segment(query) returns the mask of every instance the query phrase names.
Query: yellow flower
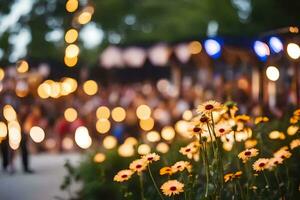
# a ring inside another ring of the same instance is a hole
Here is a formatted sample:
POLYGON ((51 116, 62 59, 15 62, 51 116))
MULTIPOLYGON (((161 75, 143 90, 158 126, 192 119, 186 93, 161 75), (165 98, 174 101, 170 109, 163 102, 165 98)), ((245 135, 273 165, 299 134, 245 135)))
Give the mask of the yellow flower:
POLYGON ((234 173, 229 173, 224 176, 224 179, 225 183, 229 181, 231 181, 236 178, 238 178, 242 175, 242 171, 238 171, 234 173))
POLYGON ((210 101, 205 102, 197 107, 197 113, 198 113, 207 114, 205 115, 209 114, 214 111, 218 111, 222 109, 223 106, 220 103, 213 100, 208 100, 210 101))
POLYGON ((231 127, 228 123, 224 122, 221 122, 215 125, 215 132, 217 137, 220 137, 227 134, 228 133, 232 131, 231 127))
POLYGON ((290 148, 292 149, 296 148, 300 146, 300 139, 296 139, 292 140, 290 144, 290 148))
POLYGON ((238 156, 244 163, 248 161, 251 157, 253 157, 257 156, 259 152, 258 149, 254 148, 250 148, 252 149, 247 149, 239 153, 238 156))
POLYGON ((164 195, 168 196, 177 195, 183 192, 184 184, 183 184, 180 182, 176 180, 170 180, 166 182, 161 186, 161 189, 164 195))
POLYGON ((238 123, 238 121, 244 122, 248 122, 250 120, 250 116, 246 115, 237 115, 235 118, 235 119, 238 123))
POLYGON ((255 139, 249 139, 245 141, 245 148, 248 148, 246 149, 251 148, 252 148, 256 146, 257 144, 257 140, 255 139))
POLYGON ((295 110, 293 114, 296 116, 300 116, 300 108, 296 110, 295 110))
POLYGON ((146 169, 147 165, 147 161, 144 159, 137 159, 130 163, 129 168, 135 172, 139 172, 137 173, 144 171, 146 169))
POLYGON ((173 174, 172 168, 170 167, 164 167, 160 169, 160 175, 166 175, 164 174, 171 175, 173 174))
POLYGON ((180 171, 180 172, 185 170, 186 168, 187 170, 190 165, 190 162, 184 161, 180 161, 176 162, 172 167, 171 166, 173 173, 175 173, 179 171, 180 171))
POLYGON ((266 169, 267 169, 268 165, 269 159, 265 158, 258 158, 260 159, 256 160, 252 166, 255 171, 257 172, 262 171, 266 169))
POLYGON ((142 159, 146 160, 147 163, 152 163, 152 162, 160 160, 160 156, 155 153, 149 153, 149 154, 142 156, 142 159))
POLYGON ((276 157, 279 157, 283 159, 285 159, 290 158, 292 154, 291 153, 288 149, 288 148, 289 147, 285 146, 281 148, 273 154, 275 158, 276 157))
POLYGON ((296 124, 298 121, 299 120, 299 116, 294 115, 294 117, 293 115, 290 119, 290 123, 292 124, 296 124))
POLYGON ((269 160, 267 168, 270 170, 272 170, 278 165, 283 163, 283 159, 279 157, 274 157, 269 160))
POLYGON ((261 123, 262 122, 268 122, 269 120, 269 118, 264 116, 258 116, 260 117, 256 117, 254 123, 257 124, 261 123))
POLYGON ((133 171, 132 170, 124 169, 126 170, 122 170, 117 173, 114 177, 114 181, 119 182, 121 182, 126 181, 130 179, 133 173, 133 171))
POLYGON ((193 125, 189 128, 188 129, 188 135, 192 137, 195 136, 200 135, 203 131, 203 129, 199 126, 193 126, 193 125))
POLYGON ((194 155, 198 153, 199 151, 200 145, 198 141, 193 141, 195 142, 192 142, 185 147, 180 148, 179 152, 184 155, 185 155, 190 159, 192 159, 194 155))

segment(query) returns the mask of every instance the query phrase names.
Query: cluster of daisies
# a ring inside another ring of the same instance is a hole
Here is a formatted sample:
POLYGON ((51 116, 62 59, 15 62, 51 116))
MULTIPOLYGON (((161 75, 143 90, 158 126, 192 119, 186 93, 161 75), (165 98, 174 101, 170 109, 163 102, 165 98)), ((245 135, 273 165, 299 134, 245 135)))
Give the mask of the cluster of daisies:
MULTIPOLYGON (((221 178, 220 189, 224 181, 226 183, 234 180, 238 180, 243 174, 240 167, 234 172, 224 174, 224 166, 222 162, 223 159, 222 154, 235 148, 236 152, 235 156, 240 159, 243 163, 252 165, 252 169, 257 173, 267 170, 273 171, 278 166, 284 163, 284 161, 292 156, 291 151, 300 146, 300 141, 299 137, 291 141, 289 145, 282 147, 267 158, 255 158, 260 155, 260 151, 256 147, 258 143, 258 138, 253 136, 251 127, 260 125, 269 121, 269 117, 260 116, 253 119, 247 115, 236 115, 238 108, 235 103, 231 102, 224 104, 210 100, 198 106, 195 116, 190 120, 190 126, 187 131, 192 141, 187 145, 180 148, 179 153, 180 153, 196 163, 203 161, 206 170, 206 193, 205 197, 207 197, 209 183, 214 180, 210 178, 211 174, 210 169, 221 178), (219 163, 216 169, 212 167, 213 162, 219 163), (234 145, 238 143, 245 147, 239 148, 234 145)), ((167 196, 177 195, 184 192, 184 184, 178 180, 172 180, 172 175, 186 170, 188 173, 192 173, 192 166, 190 162, 186 161, 178 161, 174 165, 164 167, 160 169, 160 175, 168 175, 168 181, 162 184, 160 188, 162 193, 167 196)), ((151 153, 141 157, 140 159, 135 160, 129 165, 129 169, 119 171, 114 177, 114 181, 121 182, 129 180, 136 172, 140 177, 147 168, 151 174, 150 163, 160 160, 160 156, 155 153, 151 153)), ((295 111, 290 119, 291 124, 287 131, 288 135, 294 135, 299 132, 300 109, 295 111)))

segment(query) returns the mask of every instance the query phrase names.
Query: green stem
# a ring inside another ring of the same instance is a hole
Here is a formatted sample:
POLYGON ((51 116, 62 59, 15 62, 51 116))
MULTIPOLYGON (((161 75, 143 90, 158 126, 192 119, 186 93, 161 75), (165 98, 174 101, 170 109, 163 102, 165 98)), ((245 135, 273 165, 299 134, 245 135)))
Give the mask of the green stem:
POLYGON ((270 185, 267 177, 264 171, 263 170, 263 174, 267 185, 266 186, 267 189, 270 190, 270 185))
POLYGON ((159 195, 161 200, 165 200, 164 199, 161 193, 160 194, 160 190, 159 190, 157 185, 155 181, 151 171, 150 166, 148 166, 148 170, 152 181, 155 187, 155 188, 159 195))
POLYGON ((141 200, 145 200, 144 193, 143 179, 143 175, 141 172, 139 175, 140 189, 141 196, 141 200))

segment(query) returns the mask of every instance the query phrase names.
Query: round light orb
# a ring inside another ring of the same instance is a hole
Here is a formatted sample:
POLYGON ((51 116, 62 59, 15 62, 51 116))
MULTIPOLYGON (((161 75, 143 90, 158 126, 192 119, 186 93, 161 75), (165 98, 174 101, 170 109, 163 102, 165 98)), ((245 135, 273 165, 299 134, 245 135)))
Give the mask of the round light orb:
POLYGON ((0 69, 0 81, 4 79, 5 75, 5 71, 1 68, 0 69))
POLYGON ((108 149, 112 149, 116 147, 117 145, 117 139, 113 136, 106 136, 103 140, 103 144, 104 148, 108 149))
POLYGON ((66 32, 65 37, 65 41, 68 43, 72 43, 76 41, 78 37, 78 31, 75 29, 70 29, 66 32))
POLYGON ((37 90, 37 92, 40 98, 45 99, 49 97, 50 97, 51 91, 51 87, 50 85, 46 83, 42 83, 41 86, 40 84, 37 90))
POLYGON ((70 58, 77 57, 79 53, 79 51, 80 51, 78 46, 74 44, 71 44, 67 46, 65 52, 65 56, 70 58))
POLYGON ((43 129, 37 126, 33 126, 30 130, 30 136, 35 143, 40 143, 44 140, 45 136, 45 133, 43 129))
POLYGON ((0 122, 0 138, 5 138, 7 135, 7 127, 5 123, 1 121, 0 122))
POLYGON ((15 110, 14 109, 11 105, 5 105, 3 108, 3 114, 4 118, 8 121, 13 121, 17 119, 17 115, 15 110))
POLYGON ((64 60, 64 62, 66 66, 70 67, 74 67, 77 63, 78 61, 78 57, 77 56, 75 57, 66 57, 65 55, 64 60))
POLYGON ((78 115, 76 110, 73 108, 68 108, 64 111, 64 115, 65 119, 69 122, 72 122, 76 120, 78 115))
POLYGON ((96 113, 96 117, 99 119, 108 119, 110 116, 110 111, 108 107, 104 106, 99 106, 101 107, 97 108, 96 113))
POLYGON ((157 144, 156 149, 158 152, 163 153, 167 153, 169 150, 169 145, 163 142, 159 142, 161 143, 157 144))
POLYGON ((192 119, 193 115, 192 111, 191 110, 187 110, 183 112, 182 117, 184 120, 188 121, 192 119))
POLYGON ((293 43, 289 43, 287 46, 287 52, 290 58, 294 59, 298 59, 300 56, 300 48, 298 44, 293 43))
POLYGON ((145 120, 140 120, 139 124, 142 130, 143 129, 145 131, 150 131, 154 126, 154 119, 150 117, 151 118, 149 118, 145 120))
POLYGON ((94 159, 93 157, 94 162, 99 163, 100 163, 104 162, 106 158, 105 154, 102 153, 98 153, 94 155, 94 159))
POLYGON ((263 42, 259 41, 255 41, 254 43, 254 47, 253 47, 256 54, 258 56, 260 60, 265 61, 270 54, 270 50, 267 44, 263 42))
POLYGON ((200 42, 198 41, 193 41, 189 43, 188 48, 191 54, 199 54, 201 52, 202 48, 202 46, 200 42))
POLYGON ((124 144, 127 144, 133 146, 137 145, 138 143, 137 139, 133 137, 129 137, 125 139, 124 144))
POLYGON ((62 148, 65 150, 71 150, 73 148, 74 144, 73 140, 70 138, 69 137, 65 137, 62 142, 62 148))
POLYGON ((272 81, 276 81, 278 80, 280 76, 280 72, 279 72, 278 68, 277 68, 274 66, 268 66, 266 70, 266 75, 268 79, 272 81))
POLYGON ((274 36, 269 39, 269 44, 271 48, 272 51, 276 53, 278 53, 282 51, 283 49, 283 45, 281 40, 277 37, 274 37, 274 36))
POLYGON ((138 153, 141 155, 145 155, 150 153, 151 152, 151 148, 150 147, 148 144, 142 144, 138 146, 138 153))
POLYGON ((135 151, 132 145, 124 143, 125 144, 120 145, 118 149, 118 154, 122 157, 130 157, 134 155, 135 151))
POLYGON ((78 6, 78 0, 68 0, 66 4, 66 10, 69 12, 75 12, 77 10, 78 6))
POLYGON ((96 129, 99 133, 103 134, 106 133, 110 130, 111 126, 110 121, 108 119, 104 118, 101 118, 97 120, 96 125, 96 129))
POLYGON ((147 133, 146 136, 147 140, 150 142, 156 142, 160 141, 161 138, 159 133, 156 131, 151 131, 147 133))
POLYGON ((17 72, 21 73, 25 73, 29 70, 29 66, 27 62, 28 61, 22 60, 20 61, 18 61, 17 64, 17 72))
POLYGON ((92 140, 90 136, 89 135, 88 129, 86 127, 82 126, 81 126, 77 128, 75 132, 75 141, 78 146, 83 149, 86 149, 90 147, 92 143, 92 140))
POLYGON ((204 43, 204 47, 208 55, 212 57, 213 58, 219 58, 221 54, 221 45, 217 40, 211 39, 207 39, 204 43))
POLYGON ((149 106, 145 105, 141 105, 137 107, 136 113, 137 117, 141 120, 145 120, 150 118, 151 114, 151 110, 149 106))
POLYGON ((164 127, 161 131, 161 134, 162 138, 168 141, 173 139, 175 136, 175 129, 174 131, 173 127, 169 126, 164 127))
POLYGON ((126 111, 121 107, 117 107, 113 109, 111 115, 112 113, 112 119, 117 122, 122 122, 126 117, 126 111))
POLYGON ((89 12, 85 11, 81 13, 78 17, 78 23, 82 25, 87 24, 89 21, 90 23, 91 17, 92 19, 92 14, 89 12))
POLYGON ((96 82, 93 80, 90 80, 86 81, 83 85, 83 89, 86 94, 92 96, 90 95, 94 95, 96 94, 98 90, 98 86, 96 82))

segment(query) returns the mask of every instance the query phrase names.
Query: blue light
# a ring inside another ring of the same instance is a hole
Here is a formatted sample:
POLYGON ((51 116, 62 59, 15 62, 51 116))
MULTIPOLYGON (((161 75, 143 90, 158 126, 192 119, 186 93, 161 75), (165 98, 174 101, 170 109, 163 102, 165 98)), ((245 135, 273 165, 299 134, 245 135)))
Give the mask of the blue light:
POLYGON ((276 53, 278 53, 283 50, 283 45, 281 41, 278 37, 271 37, 269 40, 269 44, 271 48, 272 51, 276 53))
POLYGON ((204 47, 208 55, 212 57, 213 58, 219 58, 221 54, 221 46, 219 42, 213 39, 207 39, 204 43, 204 47))
POLYGON ((260 59, 261 61, 265 61, 267 60, 267 56, 270 55, 270 50, 267 44, 263 42, 259 41, 255 41, 254 46, 254 50, 257 55, 260 59))

